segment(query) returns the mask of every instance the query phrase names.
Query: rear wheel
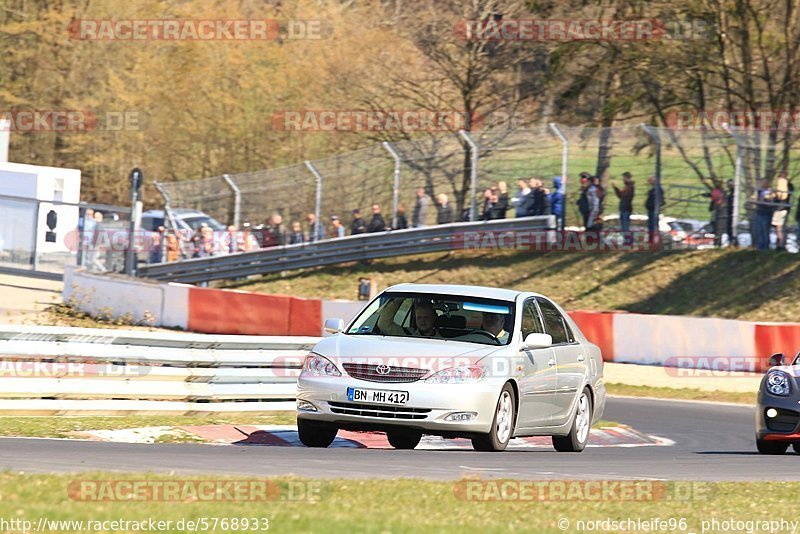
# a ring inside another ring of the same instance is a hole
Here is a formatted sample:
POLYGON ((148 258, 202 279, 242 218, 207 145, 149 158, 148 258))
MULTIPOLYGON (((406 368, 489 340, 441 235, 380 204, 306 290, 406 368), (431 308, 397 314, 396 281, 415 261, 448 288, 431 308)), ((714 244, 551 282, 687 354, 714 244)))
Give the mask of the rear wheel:
POLYGON ((515 417, 515 406, 513 389, 510 384, 505 384, 502 390, 497 403, 491 431, 487 434, 482 434, 472 438, 473 448, 478 451, 483 451, 496 452, 505 450, 513 432, 515 417))
MULTIPOLYGON (((785 453, 789 445, 787 442, 775 441, 769 441, 758 439, 756 441, 757 449, 759 453, 769 455, 781 455, 785 453)), ((793 445, 794 448, 797 445, 793 445)), ((797 451, 797 448, 794 449, 797 451)))
POLYGON ((391 431, 387 431, 386 433, 389 443, 396 449, 414 449, 419 444, 422 434, 423 433, 411 430, 395 430, 391 431))
POLYGON ((328 447, 334 440, 338 431, 337 427, 320 422, 301 419, 297 419, 299 440, 307 447, 324 448, 328 447))
POLYGON ((588 388, 585 387, 579 398, 574 420, 569 434, 565 436, 552 436, 553 447, 559 452, 579 452, 583 451, 588 441, 592 418, 592 411, 591 394, 588 388))

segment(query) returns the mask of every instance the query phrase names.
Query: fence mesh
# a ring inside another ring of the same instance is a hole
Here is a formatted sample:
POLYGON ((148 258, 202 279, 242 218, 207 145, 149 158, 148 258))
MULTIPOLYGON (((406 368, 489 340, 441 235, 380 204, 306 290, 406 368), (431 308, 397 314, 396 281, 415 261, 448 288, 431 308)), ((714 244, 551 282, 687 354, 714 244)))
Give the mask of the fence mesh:
MULTIPOLYGON (((724 185, 735 176, 737 154, 743 155, 738 209, 744 222, 748 219, 747 207, 754 195, 761 177, 771 178, 789 154, 786 137, 777 138, 767 132, 732 132, 708 129, 679 130, 631 125, 607 128, 566 126, 477 131, 469 133, 478 147, 477 188, 471 189, 471 147, 459 133, 430 133, 389 145, 400 157, 400 174, 397 198, 410 224, 417 191, 421 186, 432 199, 444 192, 453 209, 454 220, 463 220, 474 196, 480 218, 485 188, 504 182, 511 199, 517 193, 519 180, 539 179, 550 189, 566 163, 566 225, 581 226, 577 202, 581 192, 579 172, 599 176, 606 191, 605 215, 615 214, 619 208, 613 185, 622 186, 622 172, 631 172, 635 186, 633 214, 646 215, 645 202, 649 188, 648 178, 657 174, 657 141, 661 143, 660 172, 665 204, 661 212, 667 217, 692 220, 698 223, 711 218, 709 193, 715 184, 724 185), (563 157, 564 146, 558 132, 569 142, 566 161, 563 157)), ((240 221, 258 225, 274 212, 282 215, 288 227, 294 221, 305 223, 307 214, 319 211, 323 224, 329 229, 330 217, 337 214, 348 227, 352 210, 358 208, 369 221, 371 204, 380 204, 386 222, 392 224, 395 188, 395 163, 391 151, 379 142, 361 149, 310 162, 322 177, 321 198, 318 206, 316 178, 304 162, 281 168, 229 175, 241 191, 240 221)), ((225 224, 234 221, 234 193, 221 176, 199 180, 162 184, 174 207, 202 209, 225 224)), ((800 174, 798 160, 790 161, 790 178, 800 174)), ((431 205, 425 224, 436 223, 436 209, 431 205)), ((506 216, 516 215, 512 205, 506 216)))

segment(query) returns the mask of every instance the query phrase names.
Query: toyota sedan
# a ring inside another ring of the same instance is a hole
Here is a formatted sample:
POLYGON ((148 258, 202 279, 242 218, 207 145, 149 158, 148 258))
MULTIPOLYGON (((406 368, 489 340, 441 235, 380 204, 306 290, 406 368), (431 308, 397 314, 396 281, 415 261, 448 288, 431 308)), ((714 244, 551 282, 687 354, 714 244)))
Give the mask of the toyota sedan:
POLYGON ((477 451, 503 451, 512 437, 551 436, 556 451, 581 452, 587 444, 591 425, 601 417, 606 399, 601 351, 589 342, 572 319, 553 300, 536 293, 472 286, 401 284, 381 292, 346 328, 340 319, 328 319, 324 326, 331 335, 318 343, 304 361, 297 387, 297 420, 300 440, 309 447, 326 447, 332 443, 339 429, 385 432, 392 447, 413 450, 424 434, 469 438, 477 451))

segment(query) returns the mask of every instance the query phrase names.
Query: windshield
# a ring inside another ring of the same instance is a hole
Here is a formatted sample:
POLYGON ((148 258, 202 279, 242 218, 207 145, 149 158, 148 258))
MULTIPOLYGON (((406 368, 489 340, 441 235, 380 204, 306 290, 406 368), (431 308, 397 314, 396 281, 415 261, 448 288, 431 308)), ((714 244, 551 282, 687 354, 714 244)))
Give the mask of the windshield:
POLYGON ((197 216, 193 217, 188 217, 181 219, 193 229, 191 230, 197 230, 204 224, 205 224, 214 230, 225 230, 226 227, 213 218, 206 216, 197 216))
POLYGON ((353 335, 379 335, 395 337, 424 337, 434 339, 451 340, 490 345, 505 345, 509 344, 514 321, 514 302, 460 296, 418 293, 384 293, 364 310, 346 332, 353 335))

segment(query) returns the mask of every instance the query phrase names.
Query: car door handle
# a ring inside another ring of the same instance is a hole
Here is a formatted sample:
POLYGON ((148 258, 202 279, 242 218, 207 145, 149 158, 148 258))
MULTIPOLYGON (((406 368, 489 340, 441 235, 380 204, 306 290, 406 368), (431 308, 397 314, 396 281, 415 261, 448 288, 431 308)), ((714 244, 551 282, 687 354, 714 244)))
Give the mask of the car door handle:
POLYGON ((585 356, 583 354, 579 354, 577 358, 577 362, 584 362, 585 360, 585 356))
POLYGON ((548 362, 548 366, 551 367, 555 366, 556 364, 556 360, 554 359, 550 359, 548 362))

